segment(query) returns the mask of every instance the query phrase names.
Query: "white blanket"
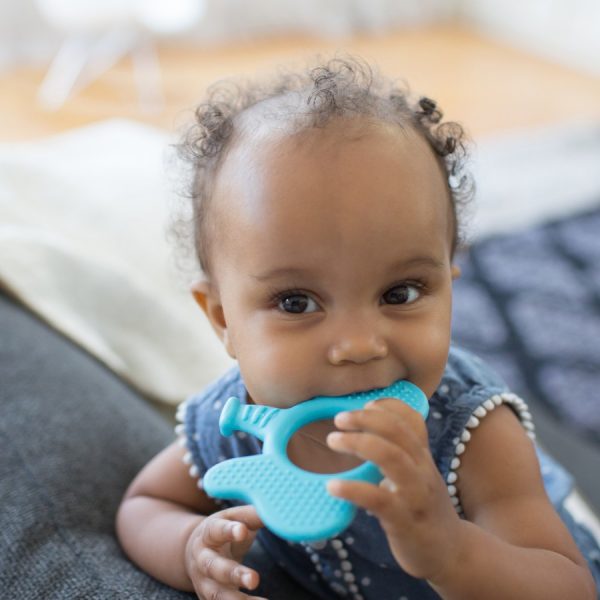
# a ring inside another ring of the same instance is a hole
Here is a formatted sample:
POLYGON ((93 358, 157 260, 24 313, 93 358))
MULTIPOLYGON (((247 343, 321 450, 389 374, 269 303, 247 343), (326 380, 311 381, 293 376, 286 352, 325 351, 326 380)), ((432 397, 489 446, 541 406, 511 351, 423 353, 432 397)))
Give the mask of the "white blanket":
MULTIPOLYGON (((51 325, 77 343, 149 397, 172 405, 200 388, 232 363, 178 276, 165 237, 168 201, 173 191, 166 158, 170 140, 164 132, 131 122, 114 120, 96 124, 44 140, 17 144, 0 144, 0 284, 51 325)), ((510 134, 478 144, 474 168, 479 184, 479 210, 473 222, 475 237, 526 226, 597 205, 600 198, 600 125, 584 123, 543 130, 510 134)))
POLYGON ((472 224, 472 235, 474 240, 494 234, 520 230, 550 220, 562 218, 600 205, 600 122, 577 121, 551 127, 509 132, 484 140, 475 148, 473 165, 478 189, 475 215, 472 224))
POLYGON ((174 404, 204 385, 232 363, 188 292, 178 281, 165 237, 169 191, 165 174, 165 154, 170 140, 162 131, 125 121, 108 121, 41 141, 0 146, 0 283, 31 309, 149 397, 174 404))

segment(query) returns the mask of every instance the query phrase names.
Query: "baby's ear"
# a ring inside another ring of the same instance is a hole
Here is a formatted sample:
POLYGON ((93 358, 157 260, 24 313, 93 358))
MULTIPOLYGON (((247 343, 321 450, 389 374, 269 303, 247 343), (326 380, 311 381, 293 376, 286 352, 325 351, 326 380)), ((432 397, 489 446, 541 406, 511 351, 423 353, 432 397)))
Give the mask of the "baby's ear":
POLYGON ((461 275, 461 270, 459 266, 455 264, 452 264, 451 269, 451 275, 453 280, 454 280, 458 279, 461 275))
POLYGON ((235 353, 231 341, 219 293, 213 284, 207 279, 202 279, 193 283, 191 287, 192 295, 207 317, 211 325, 230 356, 235 359, 235 353))

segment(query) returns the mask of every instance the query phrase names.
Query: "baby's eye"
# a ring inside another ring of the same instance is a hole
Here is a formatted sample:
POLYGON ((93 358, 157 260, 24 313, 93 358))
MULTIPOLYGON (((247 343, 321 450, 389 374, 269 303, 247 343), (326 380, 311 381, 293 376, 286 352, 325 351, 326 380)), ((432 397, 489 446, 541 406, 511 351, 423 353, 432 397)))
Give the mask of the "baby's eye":
POLYGON ((278 308, 287 313, 299 314, 315 312, 319 308, 316 302, 311 298, 305 294, 295 293, 279 297, 278 308))
POLYGON ((421 295, 421 290, 417 285, 411 284, 402 284, 393 287, 383 294, 383 301, 387 304, 399 305, 400 304, 409 304, 417 300, 421 295))

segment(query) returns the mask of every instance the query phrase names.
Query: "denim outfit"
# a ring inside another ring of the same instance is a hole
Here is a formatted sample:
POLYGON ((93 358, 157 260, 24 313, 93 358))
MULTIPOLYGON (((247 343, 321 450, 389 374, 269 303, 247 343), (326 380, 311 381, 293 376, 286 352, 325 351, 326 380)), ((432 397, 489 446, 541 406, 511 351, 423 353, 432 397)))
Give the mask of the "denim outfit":
MULTIPOLYGON (((317 543, 291 543, 281 539, 264 528, 258 533, 258 539, 272 559, 315 598, 328 599, 341 597, 356 600, 426 600, 440 598, 426 582, 407 575, 396 563, 389 549, 385 535, 377 519, 362 509, 358 509, 356 517, 349 527, 335 538, 317 543)), ((452 346, 441 383, 431 399, 427 425, 431 452, 458 513, 463 514, 456 486, 462 453, 467 450, 471 432, 487 414, 503 403, 512 408, 530 437, 534 437, 532 420, 526 405, 519 397, 510 393, 501 379, 472 354, 452 346)), ((214 464, 229 458, 260 453, 262 443, 255 437, 239 431, 227 438, 220 434, 218 424, 221 408, 229 396, 237 396, 243 404, 247 401, 246 391, 239 369, 235 367, 203 391, 180 406, 178 416, 182 423, 178 428, 189 450, 186 457, 192 475, 201 478, 204 472, 214 464)), ((589 563, 600 590, 600 548, 587 529, 577 524, 562 504, 573 488, 572 478, 563 468, 538 448, 538 454, 545 486, 549 496, 589 563)), ((237 501, 218 501, 223 508, 241 503, 237 501)))

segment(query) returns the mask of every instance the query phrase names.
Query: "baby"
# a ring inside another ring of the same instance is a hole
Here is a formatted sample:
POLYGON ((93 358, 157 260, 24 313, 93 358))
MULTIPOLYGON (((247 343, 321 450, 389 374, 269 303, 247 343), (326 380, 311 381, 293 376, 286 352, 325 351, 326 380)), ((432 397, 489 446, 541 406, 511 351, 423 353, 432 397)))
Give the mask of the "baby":
POLYGON ((524 402, 478 359, 451 345, 452 281, 461 275, 453 260, 462 239, 462 210, 474 191, 464 168, 467 156, 464 133, 457 123, 443 123, 435 103, 426 97, 414 102, 407 92, 374 76, 362 60, 335 59, 306 73, 278 76, 269 86, 218 86, 196 112, 196 123, 183 143, 194 168, 192 196, 195 249, 204 275, 193 287, 194 296, 237 367, 180 407, 180 430, 188 450, 175 442, 153 459, 132 482, 119 509, 116 529, 125 552, 143 569, 167 584, 209 600, 236 600, 250 597, 246 591, 264 593, 260 573, 242 562, 256 536, 267 554, 314 598, 393 599, 596 599, 594 541, 547 492, 540 466, 541 459, 546 480, 566 476, 562 469, 534 446, 531 416, 524 402), (339 479, 330 481, 327 491, 360 507, 352 524, 336 538, 311 544, 287 543, 265 529, 252 506, 214 500, 202 490, 202 474, 214 464, 230 457, 261 453, 260 441, 240 431, 227 439, 219 434, 218 419, 223 402, 234 394, 244 403, 287 408, 317 395, 335 396, 387 386, 403 378, 420 387, 431 401, 427 422, 403 402, 387 398, 302 428, 288 444, 289 459, 306 470, 331 473, 346 470, 368 460, 377 464, 385 477, 380 485, 339 479))

